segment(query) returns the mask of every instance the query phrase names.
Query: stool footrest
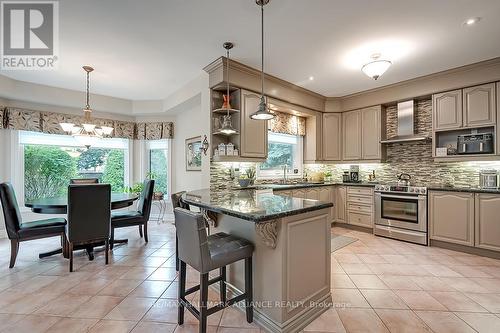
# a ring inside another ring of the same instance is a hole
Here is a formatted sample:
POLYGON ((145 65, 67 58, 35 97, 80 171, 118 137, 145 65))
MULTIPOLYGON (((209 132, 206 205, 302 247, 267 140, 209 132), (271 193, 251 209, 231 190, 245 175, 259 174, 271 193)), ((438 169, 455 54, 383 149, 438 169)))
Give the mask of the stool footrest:
MULTIPOLYGON (((185 294, 186 296, 195 292, 199 290, 200 290, 200 285, 197 285, 188 289, 186 289, 185 294)), ((219 276, 209 280, 208 283, 210 285, 212 284, 223 280, 221 276, 219 276)))
MULTIPOLYGON (((244 300, 247 296, 246 294, 242 294, 235 297, 229 300, 225 303, 220 303, 212 307, 207 309, 207 315, 210 315, 219 311, 234 304, 244 300)), ((188 310, 199 320, 200 318, 200 313, 193 304, 188 301, 183 297, 182 298, 181 296, 180 301, 184 307, 188 310)))

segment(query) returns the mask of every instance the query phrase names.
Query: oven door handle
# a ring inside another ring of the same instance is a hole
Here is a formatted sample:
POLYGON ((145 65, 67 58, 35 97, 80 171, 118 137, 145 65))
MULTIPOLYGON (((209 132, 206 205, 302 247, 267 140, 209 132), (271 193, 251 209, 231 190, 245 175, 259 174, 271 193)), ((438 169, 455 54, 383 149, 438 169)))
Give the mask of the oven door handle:
POLYGON ((405 199, 410 199, 414 198, 418 200, 424 199, 427 196, 419 195, 394 195, 377 193, 375 194, 379 196, 382 198, 386 198, 405 199))

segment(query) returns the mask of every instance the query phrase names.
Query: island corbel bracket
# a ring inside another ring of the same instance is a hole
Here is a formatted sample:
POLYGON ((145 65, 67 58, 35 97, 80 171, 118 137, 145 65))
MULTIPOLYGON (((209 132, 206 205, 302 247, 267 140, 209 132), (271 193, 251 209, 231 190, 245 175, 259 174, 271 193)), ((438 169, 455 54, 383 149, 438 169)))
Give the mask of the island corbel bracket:
POLYGON ((279 220, 272 220, 268 221, 255 223, 255 229, 257 234, 266 246, 271 247, 269 248, 275 249, 277 245, 279 226, 279 220))
POLYGON ((201 211, 202 214, 205 220, 208 224, 209 227, 216 228, 217 226, 217 213, 210 211, 206 209, 202 208, 201 211))

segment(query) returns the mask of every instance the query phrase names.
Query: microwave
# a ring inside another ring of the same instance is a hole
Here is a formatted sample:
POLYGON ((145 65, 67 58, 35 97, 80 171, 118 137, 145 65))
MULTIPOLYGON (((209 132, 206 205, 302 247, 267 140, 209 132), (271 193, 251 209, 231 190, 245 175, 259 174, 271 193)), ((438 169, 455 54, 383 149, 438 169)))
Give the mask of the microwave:
POLYGON ((473 134, 459 135, 457 139, 457 154, 485 154, 494 153, 494 142, 492 133, 483 133, 481 134, 473 134))

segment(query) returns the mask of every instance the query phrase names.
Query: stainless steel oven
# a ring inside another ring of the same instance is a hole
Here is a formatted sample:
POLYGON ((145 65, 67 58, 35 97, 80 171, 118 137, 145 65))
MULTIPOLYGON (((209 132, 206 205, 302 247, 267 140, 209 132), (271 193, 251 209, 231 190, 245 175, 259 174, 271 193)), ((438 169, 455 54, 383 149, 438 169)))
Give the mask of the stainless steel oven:
POLYGON ((377 185, 375 189, 375 221, 374 234, 383 236, 412 242, 420 244, 427 245, 427 193, 426 189, 421 187, 377 185))

